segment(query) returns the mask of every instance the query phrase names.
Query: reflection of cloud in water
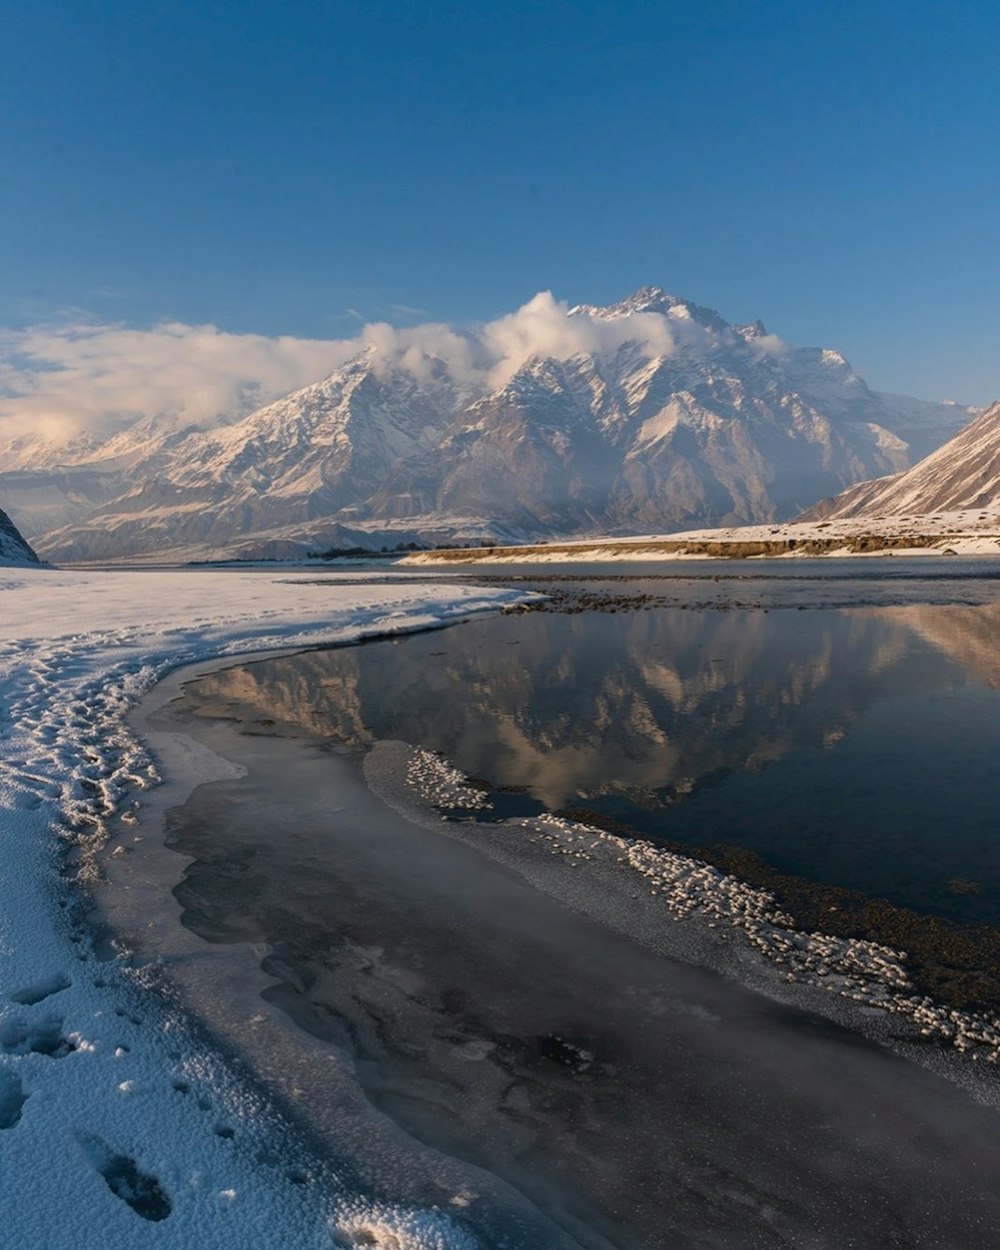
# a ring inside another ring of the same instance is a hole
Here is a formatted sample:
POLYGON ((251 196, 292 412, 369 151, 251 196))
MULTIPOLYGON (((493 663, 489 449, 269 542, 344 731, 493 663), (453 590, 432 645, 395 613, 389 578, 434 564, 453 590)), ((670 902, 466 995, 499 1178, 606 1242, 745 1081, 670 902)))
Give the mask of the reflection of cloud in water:
POLYGON ((575 796, 588 793, 594 786, 596 778, 612 775, 617 779, 616 789, 630 791, 663 788, 666 779, 676 773, 677 750, 654 725, 650 728, 649 741, 657 750, 630 756, 620 744, 605 741, 575 745, 563 743, 549 744, 530 738, 511 716, 503 715, 497 721, 497 737, 506 754, 504 762, 506 774, 519 779, 505 784, 524 786, 550 809, 557 810, 567 805, 575 796))
MULTIPOLYGON (((546 613, 494 618, 436 634, 336 651, 313 652, 232 668, 200 680, 190 691, 208 712, 260 720, 362 749, 378 738, 400 738, 442 751, 472 775, 486 777, 498 786, 525 787, 550 808, 565 807, 597 793, 616 792, 654 807, 728 772, 760 769, 801 745, 830 746, 881 693, 927 669, 927 653, 913 646, 914 621, 944 621, 961 608, 909 608, 882 610, 694 612, 667 608, 656 611, 568 616, 546 613)), ((966 633, 984 642, 989 628, 974 632, 971 619, 966 633)), ((996 608, 972 610, 996 623, 996 608)))

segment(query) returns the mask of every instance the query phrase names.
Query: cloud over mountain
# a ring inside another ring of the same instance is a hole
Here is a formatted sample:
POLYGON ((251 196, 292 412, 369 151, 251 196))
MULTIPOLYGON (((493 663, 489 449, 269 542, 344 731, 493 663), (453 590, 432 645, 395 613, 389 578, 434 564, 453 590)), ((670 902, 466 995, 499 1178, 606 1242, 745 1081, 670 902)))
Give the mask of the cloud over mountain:
POLYGON ((105 436, 145 416, 175 415, 182 423, 209 427, 225 417, 239 415, 329 373, 356 351, 356 343, 227 333, 214 326, 168 322, 147 330, 89 323, 34 326, 26 329, 0 331, 0 437, 9 438, 28 433, 58 440, 85 432, 105 436))
POLYGON ((967 410, 873 392, 838 351, 787 345, 759 324, 732 325, 712 310, 649 286, 610 306, 567 306, 545 291, 506 316, 465 330, 431 322, 403 328, 370 323, 351 339, 321 343, 223 334, 214 328, 167 325, 145 333, 92 327, 20 340, 21 356, 11 367, 22 398, 55 421, 128 424, 113 437, 54 447, 31 437, 0 447, 0 494, 38 550, 53 558, 204 557, 220 553, 287 555, 313 546, 589 533, 630 533, 782 519, 858 480, 906 468, 969 420, 967 410), (296 372, 322 368, 326 376, 249 412, 242 411, 296 372))
MULTIPOLYGON (((166 322, 147 330, 82 322, 0 331, 0 441, 28 433, 59 441, 84 432, 104 437, 144 417, 174 416, 180 424, 207 428, 251 410, 330 374, 352 357, 369 348, 378 370, 404 369, 421 385, 442 372, 476 398, 504 385, 532 358, 567 360, 581 354, 603 360, 628 342, 651 359, 668 359, 680 344, 690 350, 712 346, 712 330, 696 320, 638 308, 623 308, 613 317, 603 309, 572 308, 542 291, 516 311, 465 330, 432 321, 401 329, 384 322, 367 324, 352 338, 329 340, 228 333, 214 326, 166 322)), ((782 342, 771 336, 759 340, 759 351, 782 351, 782 342)))

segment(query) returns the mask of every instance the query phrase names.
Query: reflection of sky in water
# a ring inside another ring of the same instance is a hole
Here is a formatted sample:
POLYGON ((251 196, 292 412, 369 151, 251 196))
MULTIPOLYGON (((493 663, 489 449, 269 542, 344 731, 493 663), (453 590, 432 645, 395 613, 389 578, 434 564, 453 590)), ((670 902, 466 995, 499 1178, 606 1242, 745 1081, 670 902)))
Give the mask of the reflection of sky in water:
MULTIPOLYGON (((697 610, 668 608, 626 613, 538 614, 483 619, 441 633, 272 660, 224 671, 198 683, 201 698, 362 749, 376 738, 400 738, 441 751, 467 772, 499 786, 519 787, 550 809, 582 807, 622 820, 649 835, 702 844, 728 842, 754 849, 779 869, 880 894, 909 905, 1000 924, 1000 851, 994 843, 998 809, 992 777, 1000 734, 1000 607, 912 605, 886 608, 697 610)), ((706 578, 691 598, 772 603, 740 582, 737 593, 706 578)))

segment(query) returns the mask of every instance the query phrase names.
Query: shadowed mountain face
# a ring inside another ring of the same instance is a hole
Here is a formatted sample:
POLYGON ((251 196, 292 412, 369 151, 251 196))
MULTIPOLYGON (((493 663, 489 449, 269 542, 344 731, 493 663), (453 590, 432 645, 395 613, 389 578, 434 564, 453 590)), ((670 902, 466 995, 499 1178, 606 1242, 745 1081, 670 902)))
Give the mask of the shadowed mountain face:
POLYGON ((736 327, 708 310, 649 287, 611 308, 579 307, 564 318, 572 344, 525 356, 515 369, 501 370, 479 360, 470 339, 468 368, 424 350, 399 356, 373 346, 324 380, 215 431, 178 431, 168 423, 143 421, 102 447, 80 446, 63 462, 30 447, 0 452, 0 489, 16 493, 42 552, 55 558, 118 558, 126 556, 292 555, 331 545, 379 545, 400 540, 443 541, 518 539, 591 532, 632 533, 789 518, 817 499, 865 478, 906 468, 953 434, 970 415, 966 409, 874 393, 836 351, 791 348, 756 324, 736 327))
POLYGON ((0 509, 0 564, 8 562, 23 562, 38 563, 38 557, 21 535, 16 527, 7 514, 0 509))
POLYGON ((944 512, 980 510, 994 512, 1000 509, 1000 403, 995 403, 945 444, 907 471, 871 481, 862 482, 806 511, 799 520, 903 516, 919 517, 944 512))

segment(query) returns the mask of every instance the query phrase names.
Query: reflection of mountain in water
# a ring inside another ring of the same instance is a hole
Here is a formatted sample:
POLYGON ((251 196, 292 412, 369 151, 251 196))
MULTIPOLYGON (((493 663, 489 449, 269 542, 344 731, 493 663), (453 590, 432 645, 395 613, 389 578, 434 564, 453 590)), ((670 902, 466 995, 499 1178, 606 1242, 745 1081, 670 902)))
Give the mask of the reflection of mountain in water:
POLYGON ((963 667, 972 678, 993 689, 1000 689, 1000 604, 983 606, 950 606, 914 605, 895 609, 893 617, 963 667))
MULTIPOLYGON (((205 712, 273 723, 360 749, 378 738, 401 738, 445 753, 469 773, 489 779, 497 787, 524 787, 552 810, 615 794, 647 808, 660 806, 732 772, 758 770, 798 746, 834 743, 873 700, 896 689, 911 689, 935 666, 907 627, 913 623, 889 612, 691 611, 521 615, 472 622, 463 628, 335 651, 312 652, 230 668, 187 687, 205 712)), ((956 609, 913 609, 944 616, 956 609)))

